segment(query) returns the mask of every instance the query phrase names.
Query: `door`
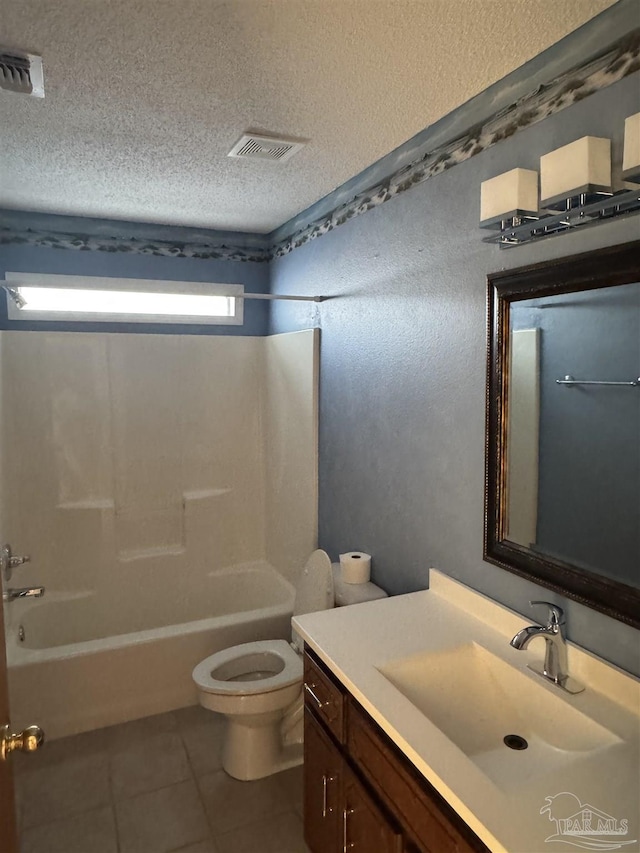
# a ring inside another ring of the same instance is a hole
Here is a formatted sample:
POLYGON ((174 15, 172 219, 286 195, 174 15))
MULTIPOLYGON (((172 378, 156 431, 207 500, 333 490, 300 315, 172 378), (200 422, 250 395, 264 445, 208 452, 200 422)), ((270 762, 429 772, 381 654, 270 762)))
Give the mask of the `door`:
POLYGON ((305 757, 303 770, 304 774, 304 822, 305 840, 312 853, 338 853, 341 849, 340 843, 341 795, 342 756, 324 732, 309 710, 305 708, 304 717, 304 739, 305 757))
POLYGON ((356 853, 402 853, 403 843, 401 832, 390 821, 378 806, 351 770, 345 766, 344 775, 344 797, 342 815, 342 849, 346 852, 352 850, 356 853))
MULTIPOLYGON (((18 750, 32 752, 39 748, 44 741, 44 734, 38 726, 30 726, 17 735, 13 734, 10 725, 9 703, 4 616, 4 605, 0 600, 0 850, 4 853, 18 853, 18 844, 15 811, 15 796, 11 757, 11 751, 18 750)), ((28 561, 29 557, 12 557, 10 547, 6 545, 0 549, 0 588, 4 593, 4 584, 9 582, 14 567, 28 561)))
MULTIPOLYGON (((0 849, 6 853, 18 853, 18 846, 15 813, 15 797, 11 761, 9 756, 9 760, 0 760, 0 849)), ((5 639, 3 606, 0 601, 0 726, 10 725, 5 639)))

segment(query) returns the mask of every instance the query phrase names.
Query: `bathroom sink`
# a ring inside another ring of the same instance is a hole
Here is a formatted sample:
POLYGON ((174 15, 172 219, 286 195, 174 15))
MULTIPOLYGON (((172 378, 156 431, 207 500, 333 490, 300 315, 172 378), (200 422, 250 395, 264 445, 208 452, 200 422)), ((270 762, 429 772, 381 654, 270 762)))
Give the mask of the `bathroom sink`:
POLYGON ((389 662, 377 667, 378 671, 484 772, 499 784, 511 787, 558 766, 566 767, 567 762, 598 750, 604 750, 620 741, 616 735, 571 704, 571 697, 567 700, 560 689, 537 682, 535 674, 530 676, 472 641, 443 651, 424 653, 389 662))

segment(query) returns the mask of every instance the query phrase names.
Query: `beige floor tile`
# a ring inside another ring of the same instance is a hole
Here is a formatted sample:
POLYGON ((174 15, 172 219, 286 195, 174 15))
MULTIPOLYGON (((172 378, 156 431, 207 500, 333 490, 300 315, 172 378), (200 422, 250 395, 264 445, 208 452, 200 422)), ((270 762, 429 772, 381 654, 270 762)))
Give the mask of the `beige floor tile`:
MULTIPOLYGON (((16 751, 12 757, 14 776, 18 776, 33 769, 35 765, 39 766, 44 762, 36 761, 39 753, 33 753, 29 754, 16 751)), ((42 747, 39 752, 42 753, 45 747, 42 747)))
POLYGON ((22 833, 20 849, 21 853, 117 853, 118 848, 114 814, 110 805, 102 808, 26 830, 22 833))
POLYGON ((173 853, 219 853, 219 849, 211 839, 206 841, 198 842, 192 845, 191 844, 186 847, 182 847, 170 852, 173 853))
POLYGON ((204 708, 198 704, 179 709, 173 712, 179 731, 185 731, 192 727, 197 727, 203 724, 208 724, 223 726, 225 721, 224 716, 204 708))
POLYGON ((23 805, 23 800, 24 794, 23 789, 15 777, 14 778, 15 809, 14 811, 16 820, 16 825, 19 831, 22 827, 23 805))
POLYGON ((279 773, 274 777, 283 790, 290 806, 299 816, 302 816, 303 808, 303 766, 301 765, 279 773))
POLYGON ((166 853, 210 838, 209 830, 198 792, 193 781, 187 781, 166 788, 118 802, 115 806, 121 853, 166 853))
POLYGON ((292 811, 286 813, 254 822, 220 836, 215 837, 220 853, 305 853, 307 849, 303 839, 303 833, 301 819, 292 811))
POLYGON ((110 755, 110 771, 113 796, 117 800, 162 788, 191 778, 192 774, 183 743, 178 732, 169 732, 155 735, 137 744, 110 755))
POLYGON ((26 828, 46 823, 91 810, 110 803, 110 795, 108 773, 108 760, 106 755, 99 754, 71 758, 53 765, 46 766, 17 777, 16 781, 22 810, 22 826, 26 828))
POLYGON ((222 769, 222 748, 225 732, 225 726, 216 722, 206 722, 186 728, 181 735, 186 748, 195 776, 200 776, 222 769))
POLYGON ((100 754, 105 753, 107 746, 106 728, 52 740, 45 740, 44 744, 37 752, 30 754, 14 753, 14 771, 17 775, 62 762, 78 757, 100 754))
POLYGON ((181 710, 50 742, 48 751, 26 757, 16 773, 16 795, 23 813, 21 853, 213 853, 309 853, 302 840, 302 767, 296 768, 256 782, 238 782, 219 769, 225 718, 195 705, 181 710), (112 794, 116 800, 116 823, 110 803, 112 794), (197 774, 200 794, 190 776, 197 774))
POLYGON ((249 820, 254 821, 279 814, 289 809, 289 805, 280 785, 272 776, 257 781, 243 782, 231 778, 222 770, 199 778, 198 782, 214 839, 219 835, 241 827, 249 820))
POLYGON ((109 749, 114 753, 142 743, 152 737, 157 735, 177 730, 177 721, 172 711, 164 714, 155 715, 110 727, 105 730, 109 749))

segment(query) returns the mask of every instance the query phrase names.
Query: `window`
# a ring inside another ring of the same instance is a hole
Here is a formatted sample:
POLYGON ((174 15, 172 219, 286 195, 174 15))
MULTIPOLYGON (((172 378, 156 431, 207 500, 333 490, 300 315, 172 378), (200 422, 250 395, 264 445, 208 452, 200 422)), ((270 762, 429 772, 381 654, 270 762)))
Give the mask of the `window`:
POLYGON ((9 321, 125 322, 181 324, 243 324, 243 285, 225 284, 49 275, 6 272, 4 286, 7 291, 7 312, 9 321))

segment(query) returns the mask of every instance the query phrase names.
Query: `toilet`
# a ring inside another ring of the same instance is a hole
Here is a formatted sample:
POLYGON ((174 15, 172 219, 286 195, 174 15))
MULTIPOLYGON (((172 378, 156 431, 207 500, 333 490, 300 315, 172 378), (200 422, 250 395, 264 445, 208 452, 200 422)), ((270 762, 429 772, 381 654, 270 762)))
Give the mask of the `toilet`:
MULTIPOLYGON (((192 676, 198 690, 200 704, 205 708, 225 715, 227 724, 222 753, 223 768, 231 776, 240 780, 258 779, 302 763, 303 749, 303 683, 302 640, 293 632, 292 642, 280 639, 251 642, 231 647, 209 656, 194 668, 192 676)), ((329 609, 334 606, 334 585, 331 560, 323 550, 316 550, 307 561, 297 585, 293 614, 297 615, 329 609)), ((363 601, 368 597, 363 589, 363 601)))

